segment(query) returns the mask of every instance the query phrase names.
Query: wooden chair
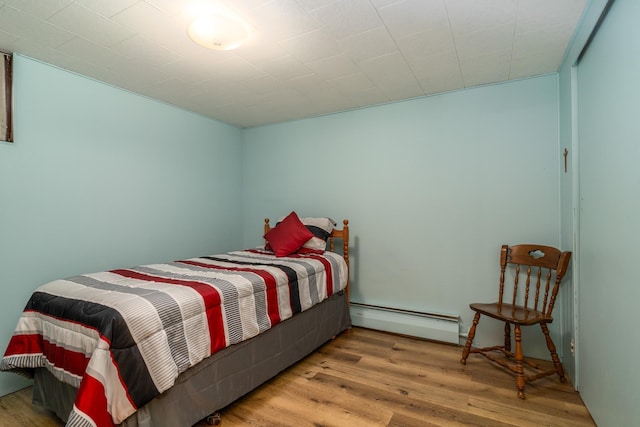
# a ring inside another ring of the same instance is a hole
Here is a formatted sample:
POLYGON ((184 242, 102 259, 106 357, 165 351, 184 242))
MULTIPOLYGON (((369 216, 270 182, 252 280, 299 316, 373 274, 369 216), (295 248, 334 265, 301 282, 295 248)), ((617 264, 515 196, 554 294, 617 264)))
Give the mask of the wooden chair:
POLYGON ((498 302, 487 304, 478 303, 470 304, 470 308, 476 312, 462 354, 461 363, 465 364, 470 353, 479 353, 515 373, 519 399, 524 399, 525 383, 557 373, 562 383, 566 381, 563 368, 556 352, 556 348, 550 336, 547 324, 553 322, 552 313, 560 283, 565 275, 571 256, 571 252, 564 252, 548 246, 526 244, 513 246, 502 245, 500 260, 500 277, 498 302), (529 326, 539 324, 546 339, 546 343, 553 362, 554 369, 545 370, 532 361, 523 357, 521 326, 529 326), (481 348, 471 348, 481 314, 504 322, 504 345, 481 348), (505 274, 508 266, 513 268, 513 286, 505 286, 505 274), (515 354, 511 352, 511 325, 514 325, 515 354), (524 369, 525 365, 539 371, 531 375, 525 375, 524 369), (494 352, 502 352, 506 357, 497 358, 494 352), (524 283, 521 282, 521 274, 526 277, 524 283), (509 296, 509 287, 513 292, 509 296))

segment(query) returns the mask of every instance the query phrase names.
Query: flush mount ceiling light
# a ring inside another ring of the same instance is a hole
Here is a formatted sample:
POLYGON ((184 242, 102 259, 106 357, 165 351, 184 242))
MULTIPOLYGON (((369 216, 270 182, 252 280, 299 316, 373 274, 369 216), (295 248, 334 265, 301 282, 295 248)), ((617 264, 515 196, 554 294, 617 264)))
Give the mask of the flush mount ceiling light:
POLYGON ((228 10, 221 8, 210 8, 200 13, 190 24, 187 31, 190 38, 195 42, 207 48, 217 50, 229 50, 234 49, 247 42, 251 34, 251 30, 250 26, 234 13, 228 10))

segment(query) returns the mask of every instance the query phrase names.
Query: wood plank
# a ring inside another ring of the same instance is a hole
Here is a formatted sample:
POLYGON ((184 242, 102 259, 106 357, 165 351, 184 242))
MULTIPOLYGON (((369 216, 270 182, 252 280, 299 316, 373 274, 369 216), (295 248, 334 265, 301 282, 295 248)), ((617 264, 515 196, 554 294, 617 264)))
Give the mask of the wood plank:
POLYGON ((20 426, 59 427, 64 424, 51 412, 35 405, 31 404, 31 387, 13 393, 0 398, 0 426, 20 426))
MULTIPOLYGON (((221 411, 223 427, 251 426, 256 427, 327 427, 392 426, 396 427, 463 426, 473 425, 487 427, 510 426, 595 426, 578 393, 574 391, 570 383, 561 384, 556 377, 548 377, 526 385, 526 400, 517 399, 514 376, 498 368, 482 356, 470 355, 466 366, 459 363, 462 347, 354 327, 351 332, 341 335, 261 387, 221 411)), ((0 425, 62 427, 62 423, 50 413, 30 403, 30 388, 0 399, 0 425)), ((203 427, 207 424, 202 420, 196 427, 203 427)))

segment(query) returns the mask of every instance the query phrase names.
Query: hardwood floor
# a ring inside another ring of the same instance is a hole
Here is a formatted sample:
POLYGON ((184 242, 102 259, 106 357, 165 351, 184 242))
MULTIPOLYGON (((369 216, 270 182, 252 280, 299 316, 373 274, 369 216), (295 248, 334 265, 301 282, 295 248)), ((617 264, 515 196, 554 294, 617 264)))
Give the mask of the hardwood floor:
MULTIPOLYGON (((514 377, 478 355, 471 355, 466 366, 459 364, 461 347, 416 339, 356 327, 349 333, 343 334, 277 377, 222 411, 222 427, 249 426, 345 426, 350 427, 367 426, 455 426, 459 425, 494 426, 595 426, 579 395, 570 384, 561 384, 556 377, 549 377, 526 385, 527 400, 518 400, 514 377)), ((61 422, 47 412, 30 403, 30 388, 0 399, 0 426, 62 426, 61 422)), ((203 420, 198 427, 207 425, 203 420)))

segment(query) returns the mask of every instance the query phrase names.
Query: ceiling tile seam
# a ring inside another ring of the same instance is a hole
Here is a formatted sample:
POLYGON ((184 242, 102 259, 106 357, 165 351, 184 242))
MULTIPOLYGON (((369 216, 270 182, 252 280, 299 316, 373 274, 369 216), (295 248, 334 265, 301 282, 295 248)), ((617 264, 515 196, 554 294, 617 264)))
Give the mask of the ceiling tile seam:
MULTIPOLYGON (((146 4, 160 12, 170 17, 174 16, 166 10, 163 9, 152 2, 146 1, 147 0, 142 0, 142 2, 146 4)), ((134 6, 137 3, 135 3, 130 6, 122 10, 121 12, 126 10, 134 6)))
POLYGON ((512 78, 512 69, 514 50, 515 40, 518 21, 518 18, 520 6, 520 1, 516 0, 516 7, 514 25, 513 29, 513 33, 511 43, 511 55, 509 63, 509 70, 507 78, 509 80, 513 79, 512 78))
MULTIPOLYGON (((125 29, 131 32, 131 34, 123 39, 116 42, 111 46, 116 45, 132 38, 138 35, 142 37, 142 35, 137 29, 121 23, 113 19, 112 18, 120 13, 133 7, 136 3, 119 10, 109 16, 87 5, 73 1, 66 6, 58 10, 45 19, 47 22, 55 26, 55 23, 48 21, 59 13, 75 4, 91 13, 103 18, 113 24, 114 28, 119 27, 124 30, 125 29)), ((95 43, 101 45, 104 47, 112 47, 110 46, 106 46, 100 43, 95 43)), ((62 27, 56 25, 57 29, 62 27)), ((153 7, 149 2, 148 4, 153 7)), ((79 35, 74 33, 72 34, 79 35)))
MULTIPOLYGON (((66 5, 54 11, 44 19, 40 18, 37 18, 48 22, 49 22, 49 19, 61 12, 63 10, 67 8, 75 2, 71 1, 66 5)), ((21 9, 24 13, 29 13, 26 11, 21 9)), ((35 15, 31 15, 34 16, 35 18, 35 15)))
MULTIPOLYGON (((76 36, 54 48, 53 49, 76 59, 83 60, 83 57, 70 52, 66 52, 58 49, 66 44, 71 42, 76 39, 81 40, 87 43, 95 45, 104 49, 115 56, 123 59, 132 61, 133 65, 136 67, 147 65, 149 64, 147 62, 138 60, 137 58, 127 54, 118 52, 111 48, 102 44, 89 40, 77 35, 76 36)), ((121 71, 118 64, 111 63, 106 66, 94 61, 86 61, 90 64, 101 69, 111 72, 120 73, 121 71)), ((157 72, 162 74, 167 75, 167 72, 151 64, 151 68, 157 72)), ((154 82, 150 84, 157 84, 154 82)))
MULTIPOLYGON (((133 36, 137 35, 146 41, 151 41, 148 33, 132 26, 126 23, 120 22, 114 18, 125 13, 129 10, 135 8, 137 4, 143 3, 156 10, 171 20, 175 17, 152 3, 143 0, 131 4, 130 6, 121 9, 106 19, 108 19, 116 24, 133 32, 133 36)), ((177 52, 164 42, 161 40, 153 41, 166 50, 179 57, 184 56, 179 52, 177 52)))
MULTIPOLYGON (((60 45, 56 46, 52 44, 51 47, 56 48, 66 43, 70 40, 74 38, 75 34, 48 21, 30 13, 24 10, 9 4, 4 3, 0 8, 0 10, 4 9, 11 10, 15 11, 16 13, 23 14, 31 18, 39 23, 50 26, 63 33, 67 34, 71 37, 67 40, 63 41, 60 45)), ((24 37, 15 33, 16 32, 10 32, 12 33, 7 33, 19 39, 29 40, 24 37)))
MULTIPOLYGON (((296 59, 300 64, 309 70, 309 73, 303 75, 285 79, 287 81, 302 77, 315 76, 331 86, 334 89, 339 90, 342 89, 334 84, 339 80, 360 74, 367 75, 360 66, 360 61, 354 62, 354 64, 358 69, 358 71, 341 76, 328 79, 323 79, 313 70, 308 68, 308 62, 305 61, 293 52, 287 50, 287 51, 291 57, 296 59)), ((286 38, 283 41, 301 37, 307 34, 311 34, 319 30, 312 30, 307 32, 286 38)), ((335 36, 331 35, 332 39, 341 46, 341 40, 336 39, 335 36)), ((340 54, 336 54, 322 59, 334 58, 340 56, 340 54)), ((271 77, 278 78, 278 76, 267 72, 271 77)), ((391 39, 393 39, 390 34, 389 35, 391 39)), ((375 84, 371 84, 375 87, 375 84)), ((350 96, 349 99, 353 99, 350 96)), ((384 26, 381 27, 386 29, 384 26)), ((369 81, 371 80, 367 77, 369 81)))
MULTIPOLYGON (((54 49, 58 50, 57 49, 69 42, 75 38, 79 37, 77 34, 57 25, 57 24, 51 22, 47 20, 41 19, 34 15, 28 14, 28 15, 32 17, 38 21, 55 28, 55 29, 68 35, 70 38, 61 42, 57 45, 53 44, 50 46, 54 49)), ((28 12, 20 11, 26 14, 28 12)), ((19 37, 22 38, 24 37, 19 37)))
MULTIPOLYGON (((52 48, 57 50, 74 39, 78 38, 99 46, 109 50, 118 55, 121 53, 112 49, 113 46, 126 40, 130 39, 138 34, 135 30, 127 26, 120 24, 90 8, 87 8, 79 4, 78 5, 112 22, 118 26, 131 30, 133 34, 123 39, 116 42, 111 45, 107 45, 98 41, 88 39, 69 29, 62 27, 55 23, 50 21, 54 16, 71 6, 72 3, 58 10, 45 19, 38 18, 38 17, 27 12, 23 11, 22 12, 27 14, 40 21, 54 27, 58 30, 73 36, 69 39, 52 48)), ((77 58, 77 56, 71 55, 77 58)))
MULTIPOLYGON (((397 41, 390 32, 385 21, 381 15, 378 8, 372 3, 370 4, 374 9, 380 21, 383 25, 385 31, 393 42, 397 52, 399 53, 410 72, 415 82, 420 88, 423 94, 426 95, 427 93, 426 89, 423 87, 415 73, 413 68, 410 63, 407 59, 402 50, 398 44, 397 41)), ((386 54, 382 56, 390 55, 386 54)), ((387 6, 394 5, 392 4, 387 6)))
POLYGON ((5 7, 16 10, 29 16, 40 21, 46 21, 52 16, 56 14, 61 10, 69 6, 67 5, 62 7, 62 8, 54 10, 50 15, 44 18, 33 14, 22 8, 13 4, 3 3, 4 4, 0 5, 0 10, 5 7))
POLYGON ((450 16, 446 1, 443 1, 443 5, 446 12, 447 20, 449 29, 455 50, 458 70, 461 79, 464 87, 466 88, 467 86, 464 75, 462 71, 459 54, 456 39, 452 29, 451 19, 450 16))

